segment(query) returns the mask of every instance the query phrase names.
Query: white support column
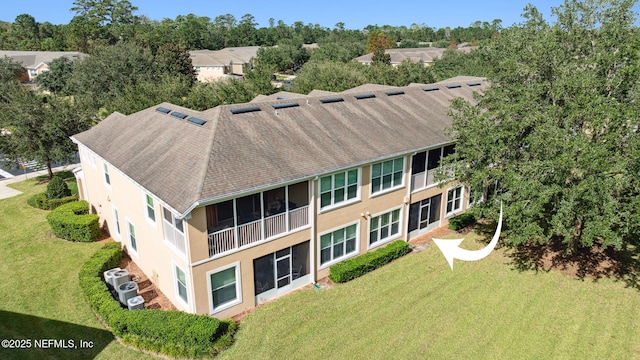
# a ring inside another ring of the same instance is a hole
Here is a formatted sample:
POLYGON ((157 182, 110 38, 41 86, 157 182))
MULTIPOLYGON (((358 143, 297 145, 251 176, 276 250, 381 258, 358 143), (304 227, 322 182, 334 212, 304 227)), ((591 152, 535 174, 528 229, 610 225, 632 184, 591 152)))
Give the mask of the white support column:
POLYGON ((317 177, 314 179, 309 181, 310 191, 309 211, 308 212, 310 228, 311 235, 310 238, 310 266, 311 282, 315 284, 316 282, 316 268, 317 270, 316 261, 317 233, 316 226, 316 199, 315 190, 317 181, 317 177))

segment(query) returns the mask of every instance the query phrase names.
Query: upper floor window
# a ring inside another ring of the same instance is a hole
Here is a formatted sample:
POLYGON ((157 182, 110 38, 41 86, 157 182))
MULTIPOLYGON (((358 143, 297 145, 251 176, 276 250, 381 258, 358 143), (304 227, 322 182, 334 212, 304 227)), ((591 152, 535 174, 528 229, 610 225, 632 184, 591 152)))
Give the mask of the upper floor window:
POLYGON ((358 198, 359 176, 358 168, 323 177, 320 180, 320 208, 324 208, 332 205, 336 205, 344 202, 358 198))
POLYGON ((107 164, 105 163, 103 164, 104 174, 104 178, 105 182, 107 185, 111 185, 110 178, 109 169, 107 164))
POLYGON ((184 230, 183 220, 175 217, 171 211, 163 207, 162 206, 163 211, 164 223, 164 233, 165 239, 177 249, 181 254, 186 254, 186 250, 184 230))
POLYGON ((371 193, 374 194, 384 190, 402 186, 403 185, 404 157, 398 158, 371 165, 371 193))
POLYGON ((446 215, 449 215, 462 210, 463 186, 459 186, 448 190, 447 195, 446 215))
POLYGON ((152 197, 147 194, 145 194, 146 212, 147 219, 155 223, 155 210, 154 201, 152 197))

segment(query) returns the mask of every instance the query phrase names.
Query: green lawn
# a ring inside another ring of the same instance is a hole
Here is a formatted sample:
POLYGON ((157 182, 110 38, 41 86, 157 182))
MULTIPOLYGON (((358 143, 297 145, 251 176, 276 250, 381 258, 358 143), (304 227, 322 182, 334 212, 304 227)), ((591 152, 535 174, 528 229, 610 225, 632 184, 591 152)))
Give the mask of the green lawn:
POLYGON ((118 344, 113 337, 96 319, 82 296, 78 281, 78 272, 81 266, 101 245, 97 244, 73 243, 53 238, 45 218, 47 211, 32 208, 25 203, 29 197, 46 189, 44 185, 35 185, 34 179, 11 185, 24 193, 12 198, 0 200, 0 339, 31 339, 31 349, 11 350, 0 348, 0 359, 36 359, 40 358, 55 359, 150 359, 154 358, 118 344), (36 349, 35 339, 73 340, 74 345, 80 347, 80 340, 93 342, 93 348, 79 349, 36 349))
MULTIPOLYGON (((241 324, 235 345, 221 355, 221 359, 256 359, 279 358, 316 359, 624 359, 640 358, 640 293, 612 280, 582 281, 554 272, 518 272, 511 269, 508 258, 498 251, 482 261, 470 263, 455 261, 453 272, 437 248, 432 246, 420 253, 410 255, 349 283, 322 290, 303 290, 268 304, 247 317, 241 324)), ((468 248, 478 248, 477 235, 471 233, 462 245, 468 248)))
MULTIPOLYGON (((242 322, 235 344, 221 355, 221 359, 297 358, 302 359, 412 359, 439 358, 500 359, 640 359, 640 292, 624 287, 623 283, 608 280, 582 281, 556 273, 514 272, 501 252, 495 252, 483 261, 468 263, 456 261, 453 272, 437 248, 431 247, 417 254, 412 254, 354 281, 328 289, 299 291, 261 307, 242 322)), ((42 339, 73 340, 76 346, 82 340, 94 342, 93 349, 0 350, 0 359, 27 359, 40 358, 63 359, 147 359, 151 357, 118 344, 94 317, 81 295, 77 276, 80 266, 100 245, 68 242, 52 238, 45 217, 47 212, 26 206, 26 198, 45 189, 31 180, 14 185, 25 194, 0 202, 0 339, 42 339)), ((463 244, 469 248, 480 246, 472 233, 463 244)))

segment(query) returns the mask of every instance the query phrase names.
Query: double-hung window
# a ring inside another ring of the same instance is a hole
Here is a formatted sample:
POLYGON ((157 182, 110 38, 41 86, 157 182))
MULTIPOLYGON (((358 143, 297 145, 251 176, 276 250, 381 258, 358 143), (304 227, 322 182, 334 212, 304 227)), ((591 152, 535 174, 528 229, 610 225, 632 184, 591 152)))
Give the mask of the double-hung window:
POLYGON ((339 260, 357 252, 357 229, 358 227, 356 223, 345 227, 320 235, 320 264, 323 265, 339 260))
POLYGON ((369 245, 372 246, 377 245, 390 240, 400 235, 400 217, 401 209, 395 209, 395 210, 376 216, 371 217, 370 221, 369 240, 369 245))
POLYGON ((130 245, 133 252, 137 254, 137 242, 135 230, 135 226, 131 223, 127 221, 128 230, 129 238, 130 245))
POLYGON ((359 178, 359 173, 358 169, 354 169, 338 173, 320 178, 320 209, 324 208, 353 200, 358 198, 359 178))
POLYGON ((154 202, 153 198, 149 195, 145 193, 146 212, 146 216, 149 221, 155 224, 155 209, 154 202))
POLYGON ((239 277, 239 264, 235 264, 224 269, 209 273, 209 286, 211 293, 211 308, 213 313, 220 311, 242 302, 239 277))
POLYGON ((175 270, 176 286, 177 294, 181 300, 182 300, 186 303, 188 303, 187 287, 186 276, 184 271, 177 266, 175 266, 175 270))
POLYGON ((105 163, 103 163, 104 174, 104 178, 105 184, 109 186, 111 185, 110 178, 109 169, 107 164, 105 163))
POLYGON ((446 212, 447 216, 459 211, 463 209, 462 208, 463 186, 459 186, 448 190, 447 195, 447 199, 446 212))
POLYGON ((371 165, 371 193, 374 194, 388 189, 403 186, 404 157, 398 158, 371 165))

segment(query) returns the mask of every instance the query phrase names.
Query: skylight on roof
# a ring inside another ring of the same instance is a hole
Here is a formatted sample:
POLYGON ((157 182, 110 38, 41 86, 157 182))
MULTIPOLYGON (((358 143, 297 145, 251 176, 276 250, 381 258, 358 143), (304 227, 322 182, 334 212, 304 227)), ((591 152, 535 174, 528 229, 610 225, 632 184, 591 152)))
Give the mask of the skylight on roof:
POLYGON ((439 89, 439 87, 428 87, 421 89, 426 92, 434 91, 438 91, 439 89))
POLYGON ((290 103, 284 103, 276 104, 272 104, 272 107, 275 109, 281 109, 293 107, 297 107, 300 105, 296 102, 292 102, 290 103))
POLYGON ((171 110, 163 107, 158 107, 157 106, 156 111, 166 114, 168 114, 170 111, 171 113, 171 110))
POLYGON ((384 93, 388 96, 390 96, 401 95, 405 93, 404 91, 400 90, 398 91, 389 91, 384 93))
POLYGON ((235 114, 239 114, 252 112, 261 111, 261 108, 257 107, 247 107, 245 108, 241 108, 231 109, 230 112, 235 115, 235 114))
POLYGON ((363 94, 355 95, 354 97, 359 100, 363 99, 374 98, 376 97, 376 95, 372 93, 367 93, 369 94, 363 94))
POLYGON ((337 98, 332 98, 320 99, 320 102, 324 104, 327 103, 332 103, 345 101, 344 100, 343 98, 335 97, 337 98))
POLYGON ((447 86, 448 89, 460 88, 462 86, 459 84, 450 84, 448 85, 447 86))
POLYGON ((207 121, 200 119, 201 118, 190 117, 187 121, 196 125, 203 126, 207 121))
POLYGON ((481 82, 471 82, 466 84, 471 87, 473 86, 477 86, 481 85, 481 82))
POLYGON ((173 117, 181 119, 184 119, 189 116, 186 114, 175 111, 170 114, 173 117))

